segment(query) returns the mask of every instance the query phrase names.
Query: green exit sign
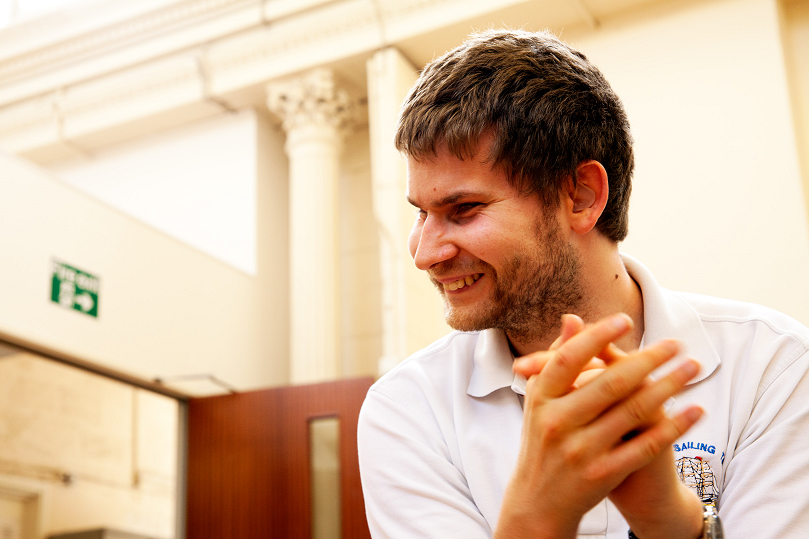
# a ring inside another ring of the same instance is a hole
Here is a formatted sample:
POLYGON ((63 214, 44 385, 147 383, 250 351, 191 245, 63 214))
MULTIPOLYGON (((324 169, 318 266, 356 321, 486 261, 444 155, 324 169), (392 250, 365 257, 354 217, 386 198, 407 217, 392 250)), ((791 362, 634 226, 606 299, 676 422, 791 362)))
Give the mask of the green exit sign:
POLYGON ((93 275, 56 260, 52 260, 52 269, 51 301, 63 307, 76 310, 93 317, 98 317, 98 300, 100 279, 93 275))

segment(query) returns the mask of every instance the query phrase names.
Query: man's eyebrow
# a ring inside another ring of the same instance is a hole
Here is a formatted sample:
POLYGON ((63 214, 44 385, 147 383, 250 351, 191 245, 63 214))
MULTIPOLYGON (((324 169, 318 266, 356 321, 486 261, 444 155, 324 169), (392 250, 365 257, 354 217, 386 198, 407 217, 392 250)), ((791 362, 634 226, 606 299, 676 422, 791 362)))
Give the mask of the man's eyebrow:
MULTIPOLYGON (((438 201, 434 206, 439 207, 455 204, 458 201, 471 196, 478 196, 479 193, 472 191, 459 191, 446 196, 438 201)), ((407 201, 416 208, 421 208, 414 200, 407 196, 407 201)))

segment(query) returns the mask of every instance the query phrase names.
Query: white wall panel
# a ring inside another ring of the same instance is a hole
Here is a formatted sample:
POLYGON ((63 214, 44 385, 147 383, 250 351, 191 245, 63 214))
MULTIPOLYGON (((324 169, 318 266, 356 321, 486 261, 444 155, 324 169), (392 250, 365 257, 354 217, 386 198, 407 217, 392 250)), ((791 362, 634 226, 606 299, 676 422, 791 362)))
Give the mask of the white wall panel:
POLYGON ((236 114, 219 116, 97 152, 87 158, 71 160, 48 168, 58 177, 74 187, 147 224, 249 275, 256 275, 256 113, 250 109, 236 114))

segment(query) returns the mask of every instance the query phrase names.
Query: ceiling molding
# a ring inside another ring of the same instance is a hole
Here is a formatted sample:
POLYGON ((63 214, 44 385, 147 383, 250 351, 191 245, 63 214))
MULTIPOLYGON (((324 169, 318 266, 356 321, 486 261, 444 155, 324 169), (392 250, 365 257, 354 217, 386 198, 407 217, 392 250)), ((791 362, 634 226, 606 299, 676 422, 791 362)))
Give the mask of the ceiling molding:
MULTIPOLYGON (((117 23, 83 35, 65 40, 51 46, 21 54, 0 62, 0 80, 8 80, 47 68, 51 68, 68 61, 74 62, 89 55, 96 55, 101 50, 121 47, 129 44, 151 38, 158 33, 176 30, 178 26, 186 26, 204 17, 216 16, 225 8, 231 8, 237 5, 256 5, 255 0, 188 0, 179 4, 152 12, 123 22, 117 23)), ((40 21, 35 20, 28 24, 32 26, 38 25, 40 21)))
MULTIPOLYGON (((23 50, 19 44, 9 43, 9 36, 0 36, 0 43, 19 54, 0 60, 0 148, 43 162, 62 157, 78 146, 85 149, 149 132, 149 119, 160 116, 153 129, 234 108, 229 100, 241 92, 255 92, 248 105, 263 106, 261 90, 268 82, 306 70, 372 54, 375 50, 477 17, 517 7, 533 12, 555 10, 555 0, 150 0, 157 8, 83 32, 65 30, 66 39, 47 42, 28 37, 23 50)), ((20 35, 46 31, 45 21, 31 21, 14 29, 20 35)), ((92 21, 65 18, 92 28, 92 21)), ((129 5, 130 0, 109 0, 112 4, 129 5)))
MULTIPOLYGON (((26 51, 0 62, 0 106, 22 100, 34 94, 39 94, 125 69, 216 40, 246 29, 263 25, 260 0, 187 0, 178 4, 124 21, 115 23, 44 47, 26 51)), ((30 32, 47 33, 47 29, 38 27, 42 21, 35 20, 28 23, 30 32)))

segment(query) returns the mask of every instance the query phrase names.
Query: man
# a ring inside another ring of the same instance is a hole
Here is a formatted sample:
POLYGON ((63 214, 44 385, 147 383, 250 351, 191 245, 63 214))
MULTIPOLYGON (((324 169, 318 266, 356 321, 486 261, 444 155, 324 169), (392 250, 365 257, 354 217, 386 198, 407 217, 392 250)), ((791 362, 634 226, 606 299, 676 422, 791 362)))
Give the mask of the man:
POLYGON ((663 290, 640 262, 618 254, 617 243, 625 238, 633 158, 629 126, 621 104, 600 72, 583 56, 548 34, 488 30, 427 66, 404 104, 395 142, 408 161, 408 199, 418 211, 408 245, 416 265, 427 273, 444 299, 446 320, 456 331, 408 359, 371 387, 358 425, 360 461, 369 524, 374 537, 543 538, 587 537, 692 539, 703 536, 705 522, 714 522, 711 507, 718 506, 728 538, 804 537, 809 526, 809 458, 804 440, 809 428, 809 330, 787 317, 762 307, 663 290))

